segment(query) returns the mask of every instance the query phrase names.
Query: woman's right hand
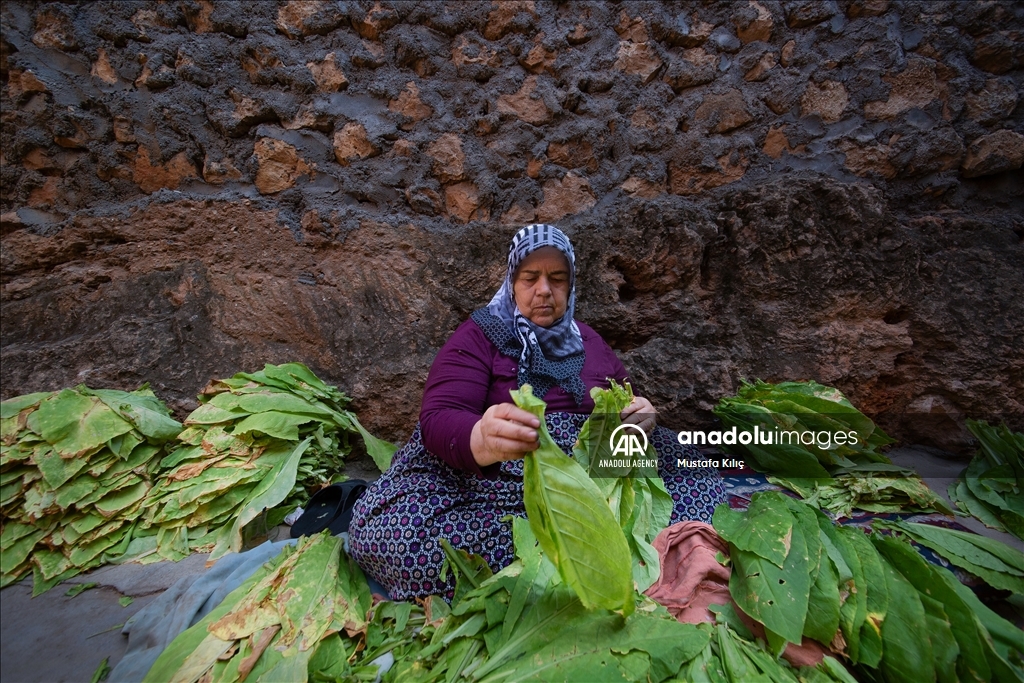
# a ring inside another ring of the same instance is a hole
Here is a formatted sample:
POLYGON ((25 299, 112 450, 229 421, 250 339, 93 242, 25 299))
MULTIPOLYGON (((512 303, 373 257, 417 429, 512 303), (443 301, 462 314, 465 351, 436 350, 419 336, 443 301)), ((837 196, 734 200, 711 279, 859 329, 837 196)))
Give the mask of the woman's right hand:
POLYGON ((477 464, 481 467, 504 461, 522 458, 527 453, 539 448, 537 429, 541 426, 537 417, 511 403, 503 403, 489 407, 479 421, 474 425, 471 435, 471 450, 477 464))

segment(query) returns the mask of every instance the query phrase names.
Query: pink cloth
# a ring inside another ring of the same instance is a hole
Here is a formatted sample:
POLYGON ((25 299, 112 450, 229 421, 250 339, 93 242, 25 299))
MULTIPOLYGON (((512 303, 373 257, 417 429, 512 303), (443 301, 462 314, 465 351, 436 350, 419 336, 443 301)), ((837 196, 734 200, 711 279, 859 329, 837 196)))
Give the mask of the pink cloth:
MULTIPOLYGON (((718 552, 728 557, 728 547, 710 525, 700 522, 688 521, 675 524, 665 529, 657 536, 652 545, 658 551, 661 569, 660 578, 644 594, 665 607, 679 621, 685 623, 715 622, 715 616, 708 606, 732 603, 738 616, 756 637, 764 638, 763 626, 749 617, 733 602, 728 587, 731 569, 720 564, 716 558, 718 552)), ((782 656, 794 666, 813 666, 820 662, 828 650, 818 643, 805 637, 800 645, 788 644, 782 656)))

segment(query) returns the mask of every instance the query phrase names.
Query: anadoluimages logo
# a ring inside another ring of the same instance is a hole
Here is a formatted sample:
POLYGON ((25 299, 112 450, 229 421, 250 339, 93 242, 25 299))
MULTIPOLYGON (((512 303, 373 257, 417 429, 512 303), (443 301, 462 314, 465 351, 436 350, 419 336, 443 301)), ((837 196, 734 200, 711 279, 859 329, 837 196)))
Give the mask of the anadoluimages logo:
POLYGON ((609 438, 609 445, 612 450, 612 457, 621 457, 625 458, 644 457, 648 447, 648 436, 639 426, 627 423, 621 425, 614 430, 609 438))

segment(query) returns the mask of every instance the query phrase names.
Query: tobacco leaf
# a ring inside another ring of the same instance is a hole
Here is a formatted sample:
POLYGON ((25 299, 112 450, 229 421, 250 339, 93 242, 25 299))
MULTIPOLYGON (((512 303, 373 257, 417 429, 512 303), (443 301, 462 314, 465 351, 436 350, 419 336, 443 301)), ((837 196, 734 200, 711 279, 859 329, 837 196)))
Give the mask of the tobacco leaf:
POLYGON ((741 549, 770 561, 778 567, 782 567, 789 552, 792 538, 792 530, 795 519, 785 503, 783 494, 772 492, 766 492, 754 497, 745 513, 734 510, 725 505, 719 505, 714 512, 712 523, 716 531, 723 539, 741 549))
MULTIPOLYGON (((582 427, 573 451, 573 456, 583 469, 590 473, 623 530, 631 555, 633 580, 639 592, 643 592, 657 581, 660 571, 660 562, 652 544, 658 533, 667 526, 671 517, 673 502, 660 476, 648 468, 624 466, 613 468, 596 466, 603 460, 612 459, 610 436, 622 424, 621 412, 634 398, 631 386, 609 380, 609 389, 594 387, 590 393, 595 405, 591 415, 582 427)), ((656 454, 649 445, 644 459, 656 459, 656 454)))
POLYGON ((531 387, 525 384, 520 390, 512 392, 512 397, 518 406, 536 415, 541 423, 538 433, 540 448, 524 457, 524 502, 531 527, 541 547, 557 568, 562 578, 576 593, 587 608, 601 607, 630 614, 634 608, 630 553, 624 535, 596 485, 578 463, 564 454, 550 437, 544 424, 544 402, 533 396, 531 387))
POLYGON ((70 458, 85 454, 104 445, 110 440, 133 429, 131 423, 121 417, 97 398, 83 395, 71 389, 65 389, 50 398, 40 402, 38 407, 28 418, 27 423, 30 429, 43 437, 62 456, 70 458))
MULTIPOLYGON (((936 679, 933 648, 927 633, 921 629, 926 623, 926 614, 917 591, 909 581, 887 561, 882 561, 881 565, 889 600, 887 613, 881 629, 883 656, 878 667, 889 681, 931 681, 936 679)), ((890 540, 874 535, 871 540, 882 550, 890 540)))
POLYGON ((1024 594, 1024 554, 996 540, 974 534, 924 524, 901 522, 877 523, 880 527, 898 530, 920 544, 930 548, 950 562, 978 576, 995 588, 1009 590, 1015 593, 1024 594))
POLYGON ((733 570, 730 577, 730 593, 741 609, 774 633, 789 642, 800 643, 806 617, 811 583, 809 574, 810 564, 803 532, 798 526, 794 525, 792 532, 789 552, 781 568, 753 553, 737 548, 730 548, 733 570))

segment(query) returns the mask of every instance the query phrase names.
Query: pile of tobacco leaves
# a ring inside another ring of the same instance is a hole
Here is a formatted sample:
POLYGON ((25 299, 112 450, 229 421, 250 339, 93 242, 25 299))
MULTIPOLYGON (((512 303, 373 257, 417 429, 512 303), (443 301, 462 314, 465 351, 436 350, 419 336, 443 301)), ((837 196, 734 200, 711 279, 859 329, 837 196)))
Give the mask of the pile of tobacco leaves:
POLYGON ((350 400, 336 388, 325 384, 302 364, 289 363, 212 382, 199 397, 202 405, 187 418, 184 429, 147 387, 129 392, 81 387, 18 397, 2 403, 2 453, 0 457, 0 506, 4 523, 0 538, 2 582, 6 586, 33 571, 36 594, 82 571, 102 564, 135 561, 180 560, 192 552, 213 552, 213 558, 242 548, 244 538, 260 528, 272 527, 319 488, 342 478, 343 460, 351 452, 350 435, 360 434, 370 455, 382 470, 387 469, 394 446, 370 436, 346 406, 350 400))
POLYGON ((340 478, 344 459, 350 451, 349 433, 360 433, 368 451, 383 472, 388 466, 395 447, 370 435, 346 407, 350 399, 339 390, 322 382, 303 364, 289 363, 212 382, 199 397, 202 404, 185 419, 186 429, 177 436, 177 445, 160 462, 161 474, 144 502, 138 531, 124 559, 147 561, 180 559, 194 552, 211 552, 210 560, 241 550, 247 525, 256 524, 263 529, 272 527, 314 491, 340 478))
POLYGON ((146 386, 134 392, 79 388, 25 395, 1 403, 2 445, 0 454, 0 509, 4 521, 0 540, 0 585, 7 586, 31 571, 34 576, 34 592, 38 594, 65 579, 124 555, 144 510, 144 502, 151 489, 165 444, 176 437, 182 427, 146 386))
MULTIPOLYGON (((193 682, 290 681, 510 682, 527 681, 674 681, 804 683, 875 681, 1021 681, 1024 674, 1024 634, 984 605, 946 569, 929 564, 905 540, 838 525, 813 507, 776 491, 755 494, 747 511, 717 508, 714 529, 729 543, 733 605, 712 606, 716 624, 683 624, 637 590, 638 546, 643 530, 631 545, 626 539, 655 507, 642 496, 642 472, 628 472, 621 484, 589 480, 586 469, 557 449, 541 421, 538 450, 526 456, 524 473, 527 519, 511 519, 516 560, 495 574, 481 558, 440 541, 456 583, 450 603, 436 595, 415 603, 372 600, 363 574, 345 553, 340 540, 321 534, 288 548, 227 597, 215 611, 176 638, 153 665, 145 680, 193 682), (779 656, 788 643, 801 643, 807 637, 832 649, 817 667, 793 667, 779 656), (764 638, 756 637, 740 618, 737 607, 764 627, 764 638)), ((1024 555, 995 541, 940 535, 948 530, 895 525, 889 531, 923 539, 988 567, 999 566, 999 580, 1013 580, 1024 571, 1024 555)), ((628 387, 595 392, 595 412, 584 431, 610 433, 630 395, 628 387)), ((526 385, 512 397, 523 408, 543 417, 544 405, 526 385)), ((599 442, 579 439, 574 455, 597 458, 599 442)))
POLYGON ((894 465, 879 449, 895 442, 851 404, 839 390, 810 381, 773 384, 758 381, 754 383, 743 382, 737 396, 723 398, 713 411, 727 428, 773 434, 773 443, 766 445, 759 443, 725 445, 724 449, 743 458, 756 470, 770 475, 769 480, 792 490, 813 504, 838 518, 851 516, 853 508, 878 513, 938 512, 951 516, 954 512, 913 471, 894 465), (842 444, 814 437, 824 432, 830 435, 856 433, 856 440, 851 444, 845 436, 842 444), (779 433, 785 431, 800 435, 795 442, 780 443, 779 433))
POLYGON ((980 444, 979 451, 957 481, 949 487, 948 493, 950 498, 959 509, 972 515, 991 528, 1010 533, 1024 540, 1024 459, 1024 434, 1013 432, 1004 424, 997 428, 982 421, 967 420, 967 426, 980 444))
MULTIPOLYGON (((778 492, 755 493, 746 513, 719 506, 712 521, 716 530, 729 544, 731 566, 730 593, 740 609, 764 626, 769 651, 778 656, 788 643, 800 643, 805 637, 826 645, 848 661, 857 680, 914 681, 1024 681, 1024 632, 989 609, 947 569, 928 563, 909 543, 878 532, 866 535, 861 528, 837 526, 817 509, 778 492)), ((986 564, 998 562, 1004 578, 1017 577, 1017 583, 1005 586, 1019 591, 1024 555, 996 541, 962 538, 968 534, 943 537, 945 530, 919 525, 889 525, 913 539, 930 539, 932 547, 946 546, 986 564)))
POLYGON ((724 681, 854 681, 836 659, 826 658, 819 669, 796 669, 770 655, 762 642, 737 632, 729 623, 694 625, 678 623, 664 608, 634 593, 635 607, 628 616, 599 607, 588 609, 546 556, 525 519, 513 519, 517 560, 495 575, 481 559, 445 545, 449 569, 458 576, 451 606, 437 596, 416 603, 380 601, 372 605, 365 578, 341 547, 341 540, 320 534, 286 549, 230 595, 213 612, 176 638, 155 662, 144 681, 277 682, 378 680, 380 669, 388 667, 381 680, 398 682, 457 681, 509 682, 514 681, 724 681))

